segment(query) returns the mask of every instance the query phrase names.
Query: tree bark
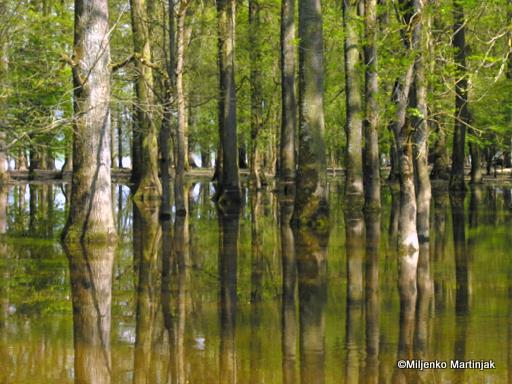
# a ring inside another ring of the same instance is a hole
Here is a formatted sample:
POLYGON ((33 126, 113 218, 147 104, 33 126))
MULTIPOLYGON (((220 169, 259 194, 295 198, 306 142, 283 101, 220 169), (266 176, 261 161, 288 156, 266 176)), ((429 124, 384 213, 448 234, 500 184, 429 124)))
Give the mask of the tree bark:
POLYGON ((296 166, 295 149, 297 120, 296 113, 295 78, 295 0, 281 0, 281 89, 282 111, 280 142, 280 148, 279 175, 283 181, 291 181, 295 179, 296 166))
POLYGON ((380 209, 381 202, 380 191, 380 162, 378 142, 378 84, 377 61, 377 0, 365 0, 365 21, 366 43, 364 52, 365 62, 365 85, 366 107, 366 118, 364 126, 364 133, 365 143, 363 153, 364 187, 365 205, 365 210, 376 210, 380 209))
POLYGON ((428 137, 429 133, 427 99, 427 87, 425 73, 425 61, 424 57, 427 50, 427 38, 429 33, 430 21, 423 11, 423 0, 415 0, 414 5, 416 16, 421 19, 415 23, 413 33, 413 38, 417 43, 417 48, 419 51, 416 56, 415 63, 415 72, 414 87, 415 95, 414 99, 417 113, 413 120, 415 126, 415 130, 413 135, 414 145, 414 153, 416 184, 417 227, 419 242, 424 243, 429 241, 430 209, 430 203, 432 194, 428 166, 428 137))
POLYGON ((110 241, 115 239, 116 233, 114 222, 111 197, 110 114, 110 61, 108 13, 108 2, 104 0, 83 1, 75 0, 75 28, 74 59, 77 63, 73 68, 74 98, 73 145, 73 168, 70 209, 63 235, 64 241, 68 243, 79 241, 110 241))
POLYGON ((327 178, 326 171, 326 159, 324 137, 324 120, 323 99, 324 83, 322 17, 320 0, 299 0, 299 7, 299 121, 300 125, 299 134, 299 152, 296 197, 293 218, 294 225, 303 225, 327 228, 328 208, 326 193, 327 178))
POLYGON ((345 161, 346 176, 345 187, 345 195, 354 203, 362 206, 363 194, 362 141, 362 102, 360 82, 360 45, 358 31, 358 12, 359 0, 343 0, 343 19, 345 34, 344 47, 345 69, 346 116, 345 131, 347 139, 345 161))
MULTIPOLYGON (((6 132, 4 126, 7 127, 7 121, 0 121, 0 184, 7 181, 9 177, 7 172, 8 168, 7 159, 6 136, 6 132)), ((8 66, 9 62, 8 53, 8 42, 4 42, 2 45, 2 52, 0 55, 0 81, 2 86, 5 87, 8 73, 8 66)), ((4 102, 5 98, 1 96, 0 101, 0 109, 5 110, 4 102)), ((3 10, 4 6, 0 6, 0 10, 3 10)))
POLYGON ((433 162, 433 169, 431 175, 431 179, 449 180, 450 176, 450 163, 447 148, 446 132, 441 128, 438 122, 434 121, 430 123, 433 127, 433 130, 437 133, 437 137, 434 143, 433 154, 434 157, 433 162))
POLYGON ((239 202, 241 198, 239 175, 239 171, 237 159, 238 154, 237 143, 236 108, 235 69, 235 10, 236 4, 235 0, 216 0, 217 7, 218 29, 218 52, 219 74, 219 133, 221 152, 221 158, 219 180, 219 202, 226 201, 239 202))
POLYGON ((137 57, 135 66, 136 74, 135 86, 137 98, 134 129, 134 145, 138 148, 133 159, 133 171, 132 180, 136 185, 135 200, 145 200, 159 198, 162 193, 162 187, 158 175, 158 160, 157 129, 154 121, 155 117, 153 111, 155 107, 153 94, 154 82, 152 68, 147 65, 151 60, 150 36, 147 22, 148 16, 145 0, 130 0, 134 48, 134 52, 137 57))
POLYGON ((260 162, 260 157, 258 145, 259 132, 263 129, 263 106, 262 71, 263 67, 262 58, 262 33, 259 0, 249 0, 249 44, 250 66, 250 94, 251 103, 250 126, 250 176, 252 187, 256 189, 261 189, 262 184, 261 177, 260 162))
POLYGON ((177 15, 177 28, 176 41, 177 45, 176 64, 176 90, 178 111, 178 119, 176 143, 175 170, 175 179, 174 188, 175 194, 176 212, 181 215, 186 214, 185 205, 185 196, 183 196, 183 186, 185 169, 188 163, 188 150, 186 140, 187 121, 185 100, 184 77, 185 51, 185 21, 187 9, 189 4, 189 0, 180 0, 177 15))
POLYGON ((454 33, 452 40, 452 45, 455 51, 456 76, 455 91, 455 111, 454 132, 452 156, 452 165, 450 179, 450 189, 454 191, 460 191, 465 190, 464 173, 465 147, 465 139, 466 127, 470 122, 470 114, 468 106, 468 80, 466 72, 466 54, 465 31, 465 20, 463 8, 460 0, 453 0, 453 11, 454 23, 453 27, 454 33))

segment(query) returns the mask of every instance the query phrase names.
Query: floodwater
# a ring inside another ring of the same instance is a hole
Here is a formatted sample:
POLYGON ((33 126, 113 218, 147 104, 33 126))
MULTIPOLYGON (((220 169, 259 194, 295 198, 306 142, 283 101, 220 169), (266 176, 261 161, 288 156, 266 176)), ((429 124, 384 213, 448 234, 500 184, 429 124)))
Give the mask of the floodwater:
POLYGON ((0 191, 0 383, 398 383, 512 383, 512 201, 510 188, 485 187, 467 192, 465 199, 449 197, 448 193, 435 189, 432 202, 430 240, 421 246, 415 294, 400 292, 397 241, 399 196, 383 188, 384 206, 380 215, 352 215, 345 207, 341 185, 332 180, 329 187, 331 221, 328 235, 294 231, 287 225, 291 206, 269 190, 254 195, 246 192, 242 209, 220 215, 210 199, 213 189, 207 182, 188 185, 189 215, 160 224, 157 206, 134 206, 126 186, 114 187, 115 215, 120 239, 116 246, 63 248, 57 239, 65 221, 67 187, 59 184, 12 185, 0 191), (398 360, 447 362, 447 369, 397 369, 398 360), (450 360, 492 360, 496 369, 450 369, 450 360))

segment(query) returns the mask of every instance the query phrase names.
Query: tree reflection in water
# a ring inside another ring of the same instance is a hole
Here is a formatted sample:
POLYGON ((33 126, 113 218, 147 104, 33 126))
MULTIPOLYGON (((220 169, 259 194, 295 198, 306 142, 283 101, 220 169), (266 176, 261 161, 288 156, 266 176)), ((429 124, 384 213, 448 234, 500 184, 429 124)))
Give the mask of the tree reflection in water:
POLYGON ((343 215, 332 215, 328 246, 326 231, 291 227, 289 222, 294 202, 279 195, 279 214, 276 218, 269 191, 251 194, 245 206, 216 211, 205 185, 191 191, 186 215, 171 215, 170 220, 159 222, 158 207, 147 203, 133 207, 122 202, 122 232, 128 234, 133 228, 133 236, 121 236, 113 275, 114 246, 81 246, 66 250, 69 266, 57 242, 43 238, 51 232, 44 226, 51 225, 56 236, 62 221, 64 201, 58 186, 51 191, 37 184, 0 189, 0 233, 0 292, 0 355, 6 369, 0 369, 0 381, 19 383, 38 376, 48 382, 175 383, 254 383, 391 382, 428 383, 437 381, 451 383, 506 382, 510 375, 512 326, 505 316, 511 313, 509 243, 510 202, 505 189, 471 188, 466 200, 435 189, 430 241, 420 241, 416 274, 397 266, 401 260, 396 248, 395 213, 390 215, 392 195, 385 195, 383 212, 350 212, 351 203, 343 203, 334 189, 330 200, 343 215), (396 361, 401 358, 418 360, 487 358, 496 359, 496 371, 429 370, 396 370, 396 361), (29 191, 32 190, 32 224, 30 220, 29 191), (40 212, 55 216, 45 219, 40 212))
POLYGON ((316 383, 321 384, 325 382, 325 308, 327 300, 327 252, 328 230, 322 229, 317 231, 313 229, 301 227, 302 228, 294 228, 295 247, 298 270, 299 316, 299 332, 300 366, 301 383, 316 383))
POLYGON ((115 249, 115 245, 77 244, 64 248, 69 260, 72 299, 73 307, 73 324, 75 359, 74 360, 75 382, 82 384, 107 384, 111 382, 112 369, 111 362, 111 344, 110 340, 111 326, 112 278, 113 264, 115 249))

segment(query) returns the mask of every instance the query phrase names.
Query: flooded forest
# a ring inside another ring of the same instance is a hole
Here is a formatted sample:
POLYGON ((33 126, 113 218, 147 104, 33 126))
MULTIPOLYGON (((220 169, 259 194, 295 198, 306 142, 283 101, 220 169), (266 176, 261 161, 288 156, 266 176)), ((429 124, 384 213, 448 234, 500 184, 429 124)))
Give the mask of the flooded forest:
POLYGON ((215 383, 323 384, 328 383, 512 383, 512 215, 512 0, 0 0, 0 383, 152 384, 215 383))

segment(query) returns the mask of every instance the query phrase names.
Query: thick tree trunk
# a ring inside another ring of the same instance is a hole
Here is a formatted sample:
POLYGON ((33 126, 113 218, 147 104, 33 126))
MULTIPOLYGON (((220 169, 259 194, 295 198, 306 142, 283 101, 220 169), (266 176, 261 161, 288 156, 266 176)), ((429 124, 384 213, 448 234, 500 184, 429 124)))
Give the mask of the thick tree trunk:
POLYGON ((221 152, 221 158, 219 179, 220 195, 220 202, 225 201, 239 202, 241 198, 239 175, 239 171, 237 159, 238 154, 237 143, 236 108, 235 69, 235 10, 236 4, 235 0, 216 0, 217 7, 218 27, 218 59, 220 76, 219 77, 219 133, 221 152))
POLYGON ((281 89, 282 111, 280 146, 279 175, 283 182, 294 180, 296 171, 295 156, 296 126, 297 125, 296 118, 295 75, 295 0, 281 0, 281 89))
POLYGON ((299 37, 300 41, 299 52, 299 155, 297 179, 297 191, 294 210, 293 221, 296 225, 306 225, 327 228, 328 208, 326 193, 327 178, 326 171, 326 158, 324 138, 324 120, 323 99, 324 83, 322 17, 320 0, 299 0, 299 37))
POLYGON ((103 246, 78 244, 70 244, 64 247, 69 261, 72 299, 73 307, 73 328, 75 357, 74 370, 76 381, 82 383, 90 383, 107 384, 111 382, 112 368, 110 350, 112 280, 115 249, 112 245, 103 246))
POLYGON ((346 171, 345 192, 347 197, 354 203, 358 205, 362 205, 363 197, 363 190, 362 145, 362 128, 363 124, 362 115, 362 101, 360 81, 360 55, 361 57, 359 38, 359 22, 358 9, 359 1, 355 0, 343 0, 343 19, 345 34, 344 46, 345 68, 346 117, 345 130, 347 141, 346 147, 345 166, 346 171))
POLYGON ((250 82, 251 100, 250 129, 250 176, 252 187, 256 189, 261 189, 262 183, 260 165, 260 157, 258 145, 259 132, 263 129, 263 91, 262 87, 263 83, 262 72, 263 67, 262 58, 262 33, 260 11, 261 6, 258 0, 249 0, 249 37, 250 45, 249 49, 250 61, 250 82))
POLYGON ((364 133, 365 143, 363 153, 363 158, 365 210, 373 210, 380 209, 381 202, 380 191, 380 162, 378 142, 378 85, 377 62, 377 0, 365 0, 365 13, 366 43, 364 53, 366 70, 365 74, 366 118, 364 128, 364 133))
POLYGON ((75 4, 75 36, 74 57, 76 64, 73 68, 74 96, 73 149, 73 169, 70 210, 63 235, 64 241, 68 243, 79 241, 110 241, 116 237, 111 198, 110 114, 110 61, 108 11, 108 4, 106 0, 83 1, 77 0, 75 4))
POLYGON ((134 48, 134 52, 137 58, 135 66, 137 74, 135 84, 137 99, 134 127, 134 145, 136 149, 133 160, 133 181, 136 185, 135 200, 145 200, 159 198, 162 192, 162 187, 158 175, 158 159, 157 128, 154 121, 154 112, 155 106, 153 94, 154 82, 152 68, 147 64, 151 62, 150 36, 147 23, 148 15, 145 0, 130 0, 134 48))

